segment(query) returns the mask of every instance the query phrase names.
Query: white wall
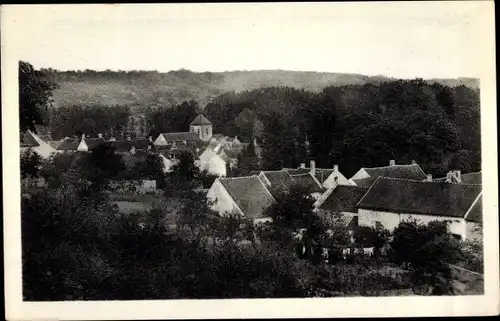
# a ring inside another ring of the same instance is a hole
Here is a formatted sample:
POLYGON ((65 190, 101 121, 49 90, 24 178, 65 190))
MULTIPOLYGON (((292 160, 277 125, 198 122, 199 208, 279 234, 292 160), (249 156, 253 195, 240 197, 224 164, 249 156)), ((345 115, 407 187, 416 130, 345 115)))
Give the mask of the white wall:
POLYGON ((169 144, 168 143, 162 134, 160 134, 154 142, 155 145, 161 145, 159 146, 165 145, 169 144))
POLYGON ((363 168, 361 169, 355 174, 350 178, 353 179, 361 179, 370 177, 366 171, 363 168))
POLYGON ((82 139, 77 147, 77 150, 80 151, 88 151, 88 147, 84 139, 82 139))
POLYGON ((33 133, 31 133, 32 137, 38 142, 39 146, 33 148, 33 150, 43 158, 46 159, 50 158, 50 156, 54 153, 56 153, 56 149, 49 144, 44 141, 37 135, 33 133))
POLYGON ((193 132, 197 133, 202 141, 208 141, 211 139, 212 135, 212 126, 210 125, 204 125, 200 126, 196 125, 190 125, 190 132, 193 132))
POLYGON ((163 165, 163 172, 166 173, 170 172, 172 171, 172 167, 177 163, 161 154, 159 154, 161 159, 162 159, 163 165))
POLYGON ((200 156, 200 170, 207 170, 209 173, 220 176, 227 176, 226 169, 226 162, 221 158, 213 151, 208 148, 200 156))
POLYGON ((459 235, 465 239, 467 235, 466 232, 466 227, 465 220, 460 218, 414 214, 401 214, 388 212, 367 210, 368 209, 358 209, 358 220, 359 226, 363 226, 376 227, 376 221, 380 222, 383 226, 383 227, 391 232, 398 226, 400 222, 414 220, 416 220, 423 224, 427 224, 433 221, 451 221, 448 225, 451 233, 459 235))
POLYGON ((212 202, 211 207, 212 209, 221 215, 234 212, 243 215, 243 214, 239 209, 227 191, 223 186, 218 179, 216 179, 207 193, 206 198, 212 202))
POLYGON ((334 171, 323 183, 323 187, 328 188, 326 189, 332 188, 336 185, 335 180, 336 177, 337 179, 337 184, 340 185, 352 185, 354 184, 341 173, 338 171, 334 171))

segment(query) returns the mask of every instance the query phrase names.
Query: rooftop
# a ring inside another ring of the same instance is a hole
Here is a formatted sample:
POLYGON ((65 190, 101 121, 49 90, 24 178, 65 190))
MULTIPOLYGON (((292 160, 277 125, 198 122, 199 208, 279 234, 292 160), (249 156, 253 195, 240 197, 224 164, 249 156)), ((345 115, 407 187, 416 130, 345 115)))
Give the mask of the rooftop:
POLYGON ((218 179, 238 206, 248 218, 259 218, 264 217, 264 211, 273 204, 274 200, 268 189, 264 185, 262 181, 256 176, 249 176, 245 177, 225 178, 218 179))
POLYGON ((463 218, 474 202, 479 196, 482 191, 482 185, 457 184, 453 183, 427 182, 422 181, 397 178, 379 177, 373 184, 356 206, 360 208, 382 211, 440 216, 457 217, 463 218))
POLYGON ((329 194, 319 207, 320 209, 333 211, 341 213, 342 212, 346 212, 357 213, 356 205, 366 193, 369 190, 366 188, 355 186, 339 185, 329 191, 329 194))
POLYGON ((199 114, 190 124, 191 125, 197 126, 202 125, 211 125, 211 123, 203 114, 199 114))
POLYGON ((360 179, 352 179, 358 186, 363 187, 369 187, 375 182, 378 177, 399 178, 415 180, 425 180, 427 176, 420 167, 419 165, 415 164, 409 165, 398 165, 379 167, 367 168, 363 168, 367 173, 371 177, 360 179))

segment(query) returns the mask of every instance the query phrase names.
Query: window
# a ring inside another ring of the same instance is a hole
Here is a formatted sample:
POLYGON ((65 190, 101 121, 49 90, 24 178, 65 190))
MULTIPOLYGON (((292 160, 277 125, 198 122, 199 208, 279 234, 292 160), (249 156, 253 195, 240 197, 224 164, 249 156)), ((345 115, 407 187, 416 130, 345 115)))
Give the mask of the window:
POLYGON ((462 239, 461 235, 455 234, 453 233, 452 235, 455 239, 460 240, 462 239))
POLYGON ((210 129, 206 128, 206 135, 209 135, 209 130, 210 129))

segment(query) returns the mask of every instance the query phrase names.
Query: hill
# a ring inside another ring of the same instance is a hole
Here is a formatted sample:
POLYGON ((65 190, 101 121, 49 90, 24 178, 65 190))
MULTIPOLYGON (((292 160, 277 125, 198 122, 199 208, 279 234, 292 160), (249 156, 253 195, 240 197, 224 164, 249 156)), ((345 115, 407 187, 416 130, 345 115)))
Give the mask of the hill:
MULTIPOLYGON (((141 107, 159 105, 172 105, 188 100, 197 100, 203 107, 213 98, 225 92, 232 91, 238 92, 273 86, 286 86, 313 91, 319 91, 328 86, 357 85, 368 83, 375 84, 386 81, 395 80, 384 76, 369 76, 357 74, 308 72, 296 71, 272 70, 216 72, 192 72, 188 70, 180 70, 163 73, 152 71, 56 71, 52 70, 55 82, 59 84, 59 89, 55 90, 53 94, 54 106, 59 107, 78 105, 124 105, 141 107)), ((455 86, 462 84, 474 88, 479 88, 479 80, 470 78, 460 78, 458 79, 430 79, 429 82, 438 82, 444 85, 455 86)))

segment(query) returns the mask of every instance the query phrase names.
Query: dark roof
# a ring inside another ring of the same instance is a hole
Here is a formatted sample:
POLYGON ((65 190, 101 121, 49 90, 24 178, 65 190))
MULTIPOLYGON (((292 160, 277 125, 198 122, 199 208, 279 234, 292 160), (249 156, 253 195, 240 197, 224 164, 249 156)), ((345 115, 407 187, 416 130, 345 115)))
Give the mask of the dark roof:
POLYGON ((190 124, 191 125, 211 125, 211 123, 203 114, 199 114, 190 124))
MULTIPOLYGON (((315 170, 315 176, 321 184, 322 183, 335 171, 333 169, 329 169, 317 168, 315 170)), ((306 168, 308 167, 304 168, 299 168, 298 170, 304 171, 305 169, 305 172, 310 171, 310 168, 306 168)))
POLYGON ((480 172, 476 172, 474 173, 470 173, 462 174, 461 177, 461 183, 470 184, 482 184, 482 173, 480 172))
POLYGON ((393 178, 379 177, 358 204, 359 208, 400 213, 410 213, 428 215, 456 217, 464 217, 465 214, 482 191, 482 185, 474 185, 447 183, 425 182, 421 181, 393 178))
POLYGON ((134 146, 137 149, 147 149, 149 145, 150 147, 154 149, 154 145, 153 142, 152 142, 147 139, 134 139, 130 140, 123 140, 109 141, 110 145, 114 147, 117 152, 126 152, 130 151, 134 146))
POLYGON ((320 209, 334 211, 341 213, 342 212, 348 212, 355 213, 357 212, 356 205, 366 193, 368 190, 367 188, 352 186, 339 185, 332 189, 328 196, 319 207, 320 209))
POLYGON ((262 174, 271 184, 268 189, 275 198, 279 196, 280 194, 289 192, 291 187, 295 184, 295 180, 289 175, 287 171, 282 170, 280 171, 263 171, 256 175, 262 174))
POLYGON ((80 142, 78 139, 66 138, 68 139, 64 139, 62 143, 57 147, 57 150, 76 150, 80 142))
POLYGON ((89 150, 94 148, 105 143, 105 140, 102 138, 85 138, 85 142, 87 145, 89 150))
POLYGON ((375 181, 378 177, 399 178, 414 180, 424 180, 428 177, 416 163, 411 165, 400 165, 388 166, 372 168, 362 168, 367 172, 370 177, 361 179, 352 179, 356 184, 357 186, 364 187, 370 187, 375 181))
POLYGON ((466 220, 479 223, 482 223, 483 210, 482 201, 482 195, 480 195, 478 200, 473 206, 471 210, 466 218, 466 220))
POLYGON ((22 136, 21 138, 20 147, 35 147, 39 146, 39 144, 29 131, 26 131, 22 136))
POLYGON ((219 178, 220 181, 234 201, 248 218, 259 218, 263 217, 263 214, 266 209, 273 204, 274 200, 272 196, 263 183, 257 176, 249 176, 247 177, 219 178))
POLYGON ((305 174, 291 175, 291 177, 295 180, 296 184, 303 188, 310 193, 319 193, 323 191, 323 189, 322 188, 310 173, 303 173, 305 174))
POLYGON ((196 133, 192 132, 179 132, 175 133, 161 133, 168 142, 180 142, 184 141, 188 142, 193 141, 201 141, 200 137, 196 133))

